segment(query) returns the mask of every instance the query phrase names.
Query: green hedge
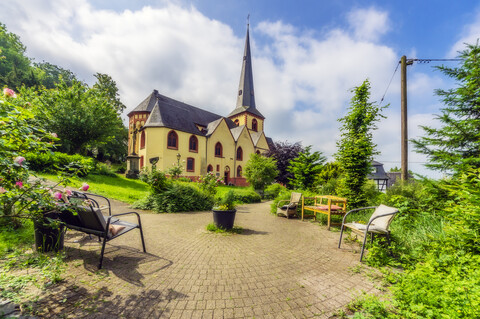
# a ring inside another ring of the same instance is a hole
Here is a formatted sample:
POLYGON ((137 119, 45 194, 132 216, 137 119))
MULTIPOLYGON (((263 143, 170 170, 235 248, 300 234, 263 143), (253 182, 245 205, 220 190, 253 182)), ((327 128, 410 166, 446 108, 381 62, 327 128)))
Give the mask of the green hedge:
POLYGON ((152 210, 158 212, 166 212, 170 213, 175 212, 179 212, 202 211, 211 210, 214 204, 214 198, 210 195, 195 186, 180 182, 172 182, 174 183, 169 183, 166 189, 159 192, 152 192, 145 198, 133 204, 134 209, 135 208, 152 210))
POLYGON ((59 152, 48 152, 44 153, 28 153, 24 155, 28 164, 30 169, 38 172, 55 173, 59 170, 74 170, 79 169, 79 176, 85 176, 94 169, 96 168, 96 161, 92 158, 82 156, 77 154, 71 155, 59 152))

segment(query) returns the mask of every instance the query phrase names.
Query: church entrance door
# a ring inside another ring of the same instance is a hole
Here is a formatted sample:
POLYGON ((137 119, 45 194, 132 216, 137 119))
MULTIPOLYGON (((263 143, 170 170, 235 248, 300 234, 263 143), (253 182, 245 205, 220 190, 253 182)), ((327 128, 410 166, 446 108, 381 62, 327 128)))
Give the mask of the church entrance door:
POLYGON ((227 166, 225 167, 224 178, 224 184, 227 185, 229 184, 230 174, 230 170, 229 166, 227 166))

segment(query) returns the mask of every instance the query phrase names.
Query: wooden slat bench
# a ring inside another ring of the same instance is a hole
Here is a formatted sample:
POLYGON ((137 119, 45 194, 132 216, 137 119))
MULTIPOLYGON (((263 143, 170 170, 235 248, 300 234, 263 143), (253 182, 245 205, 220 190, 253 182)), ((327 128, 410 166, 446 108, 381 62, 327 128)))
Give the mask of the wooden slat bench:
POLYGON ((322 196, 308 197, 302 197, 302 221, 304 218, 304 212, 309 211, 313 212, 315 221, 316 219, 316 214, 319 213, 326 214, 328 217, 328 231, 332 225, 341 225, 341 223, 331 223, 331 215, 344 216, 346 213, 346 198, 339 197, 330 195, 320 195, 322 196), (315 200, 313 205, 305 205, 305 199, 315 200))

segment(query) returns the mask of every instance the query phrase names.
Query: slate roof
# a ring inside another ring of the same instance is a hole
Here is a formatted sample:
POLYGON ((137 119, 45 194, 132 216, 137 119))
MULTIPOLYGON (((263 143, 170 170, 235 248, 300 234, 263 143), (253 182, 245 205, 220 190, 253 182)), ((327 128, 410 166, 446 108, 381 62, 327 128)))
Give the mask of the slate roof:
POLYGON ((145 127, 167 127, 173 129, 182 131, 193 134, 207 136, 213 133, 223 117, 225 120, 229 129, 236 128, 236 125, 229 119, 222 116, 170 98, 158 93, 159 91, 155 90, 132 111, 127 115, 137 112, 151 112, 144 126, 145 127), (198 126, 205 127, 201 131, 198 126))
POLYGON ((387 179, 389 178, 387 174, 385 173, 384 168, 382 163, 372 160, 371 163, 374 168, 376 168, 376 170, 367 176, 367 178, 372 179, 387 179))
POLYGON ((249 28, 247 28, 247 32, 246 37, 244 53, 242 67, 239 85, 236 107, 229 115, 230 117, 243 112, 248 112, 261 118, 264 119, 264 117, 256 108, 254 92, 253 77, 251 54, 250 48, 249 33, 249 28))

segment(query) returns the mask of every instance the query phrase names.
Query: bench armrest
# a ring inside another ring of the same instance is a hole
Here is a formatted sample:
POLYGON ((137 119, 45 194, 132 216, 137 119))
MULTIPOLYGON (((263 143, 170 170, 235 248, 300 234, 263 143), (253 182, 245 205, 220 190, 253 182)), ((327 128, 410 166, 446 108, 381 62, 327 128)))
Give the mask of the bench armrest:
POLYGON ((378 207, 376 206, 371 206, 369 207, 365 207, 354 209, 351 210, 346 213, 343 218, 342 223, 342 227, 343 225, 344 223, 345 225, 345 221, 347 217, 350 213, 356 212, 369 209, 374 209, 378 207))

